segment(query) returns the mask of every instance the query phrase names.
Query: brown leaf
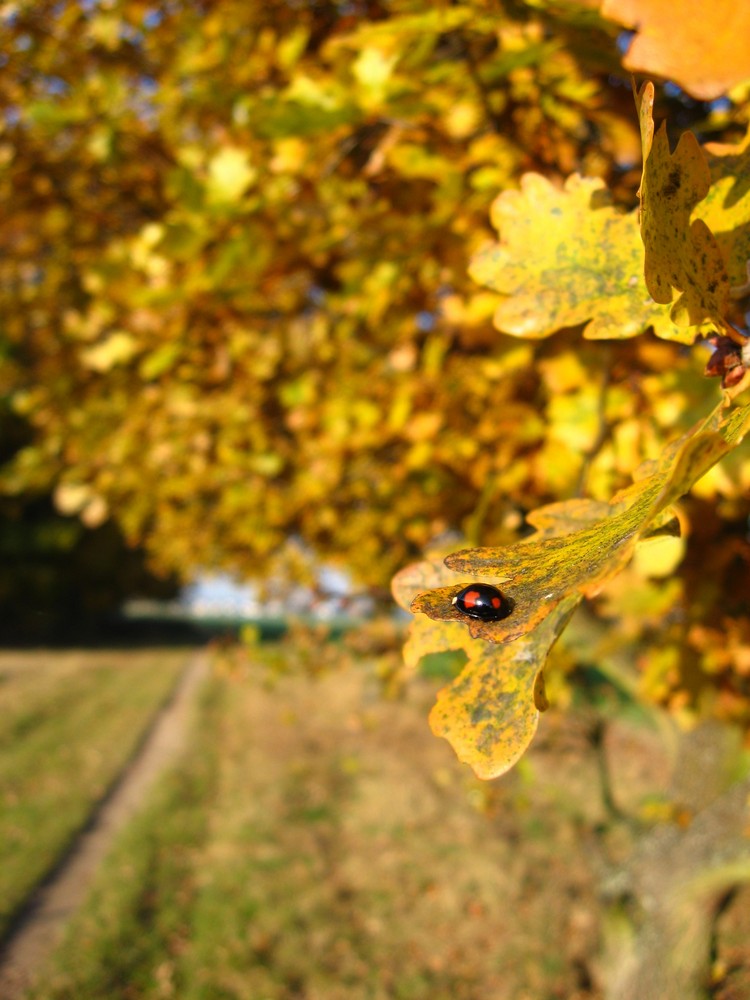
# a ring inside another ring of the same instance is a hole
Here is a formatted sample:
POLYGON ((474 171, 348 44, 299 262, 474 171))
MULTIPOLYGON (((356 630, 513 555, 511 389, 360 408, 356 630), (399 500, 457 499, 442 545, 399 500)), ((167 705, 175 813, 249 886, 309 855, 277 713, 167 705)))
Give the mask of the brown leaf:
POLYGON ((711 100, 720 96, 736 85, 750 80, 750 5, 734 0, 715 0, 709 5, 696 0, 685 0, 677 6, 670 0, 602 0, 601 14, 637 31, 622 63, 630 71, 657 74, 676 83, 690 94, 702 100, 711 100))

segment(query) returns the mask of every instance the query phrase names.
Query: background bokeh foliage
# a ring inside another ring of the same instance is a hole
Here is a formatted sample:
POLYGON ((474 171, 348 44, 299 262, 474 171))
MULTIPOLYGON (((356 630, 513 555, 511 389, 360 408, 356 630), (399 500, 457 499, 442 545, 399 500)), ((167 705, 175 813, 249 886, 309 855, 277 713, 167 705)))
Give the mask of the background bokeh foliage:
MULTIPOLYGON (((502 327, 524 278, 517 258, 502 285, 471 278, 469 264, 498 239, 494 224, 525 199, 599 199, 613 241, 637 203, 642 149, 616 4, 557 2, 315 2, 192 2, 173 4, 113 0, 97 3, 7 2, 0 9, 0 198, 0 425, 4 446, 0 485, 7 519, 51 498, 60 516, 90 532, 108 524, 145 551, 154 571, 186 578, 205 566, 249 576, 282 571, 304 579, 311 566, 300 553, 343 565, 363 584, 383 593, 394 571, 426 551, 511 544, 527 533, 526 515, 541 505, 582 495, 604 502, 630 483, 635 469, 715 407, 718 384, 702 377, 708 351, 663 336, 668 320, 649 306, 627 319, 627 299, 605 315, 604 337, 621 321, 629 339, 583 340, 582 331, 593 314, 560 307, 575 299, 575 276, 564 285, 539 253, 529 279, 552 305, 544 336, 502 327)), ((593 605, 639 651, 645 694, 679 709, 708 699, 720 715, 748 722, 749 649, 747 524, 750 463, 737 451, 704 478, 680 509, 685 541, 679 575, 663 578, 657 560, 639 559, 593 605)), ((706 140, 737 141, 745 134, 750 105, 741 83, 722 106, 703 104, 686 71, 680 86, 657 89, 655 115, 706 140)), ((607 255, 582 241, 581 289, 603 295, 639 246, 629 229, 622 261, 607 272, 607 255)), ((579 238, 574 226, 559 243, 569 257, 579 238)), ((600 655, 593 640, 580 654, 593 661, 600 655)), ((659 63, 637 67, 660 77, 659 63)), ((526 239, 545 240, 544 226, 526 239)))

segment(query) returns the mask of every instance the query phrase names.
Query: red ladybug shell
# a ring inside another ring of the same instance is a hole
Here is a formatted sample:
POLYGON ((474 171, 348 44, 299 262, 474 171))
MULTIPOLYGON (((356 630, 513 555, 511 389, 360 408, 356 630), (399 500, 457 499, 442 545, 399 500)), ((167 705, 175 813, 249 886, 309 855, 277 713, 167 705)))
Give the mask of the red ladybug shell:
POLYGON ((453 603, 460 612, 470 617, 485 621, 500 621, 511 613, 511 606, 499 589, 490 585, 476 582, 465 587, 453 598, 453 603))

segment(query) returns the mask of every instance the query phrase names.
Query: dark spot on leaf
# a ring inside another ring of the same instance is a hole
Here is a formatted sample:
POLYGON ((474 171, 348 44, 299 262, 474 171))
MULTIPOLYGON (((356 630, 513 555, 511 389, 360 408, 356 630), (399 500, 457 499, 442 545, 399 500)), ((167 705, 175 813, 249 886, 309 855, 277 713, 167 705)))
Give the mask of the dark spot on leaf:
POLYGON ((661 192, 664 197, 672 197, 679 191, 681 180, 681 172, 679 167, 676 166, 671 169, 666 183, 663 187, 661 192))
POLYGON ((471 711, 471 723, 475 726, 482 722, 488 722, 496 719, 503 711, 501 705, 510 704, 513 700, 511 694, 503 693, 494 697, 494 704, 489 702, 476 704, 471 711))

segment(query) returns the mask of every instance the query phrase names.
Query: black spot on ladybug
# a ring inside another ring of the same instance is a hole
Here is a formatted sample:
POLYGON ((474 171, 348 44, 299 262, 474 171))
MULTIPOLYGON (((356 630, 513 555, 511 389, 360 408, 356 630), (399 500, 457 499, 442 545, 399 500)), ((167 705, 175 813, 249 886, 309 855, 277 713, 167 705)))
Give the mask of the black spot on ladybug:
POLYGON ((512 603, 502 593, 498 588, 487 584, 475 583, 463 588, 453 599, 453 603, 460 612, 470 617, 485 621, 498 621, 507 617, 512 612, 512 603))

